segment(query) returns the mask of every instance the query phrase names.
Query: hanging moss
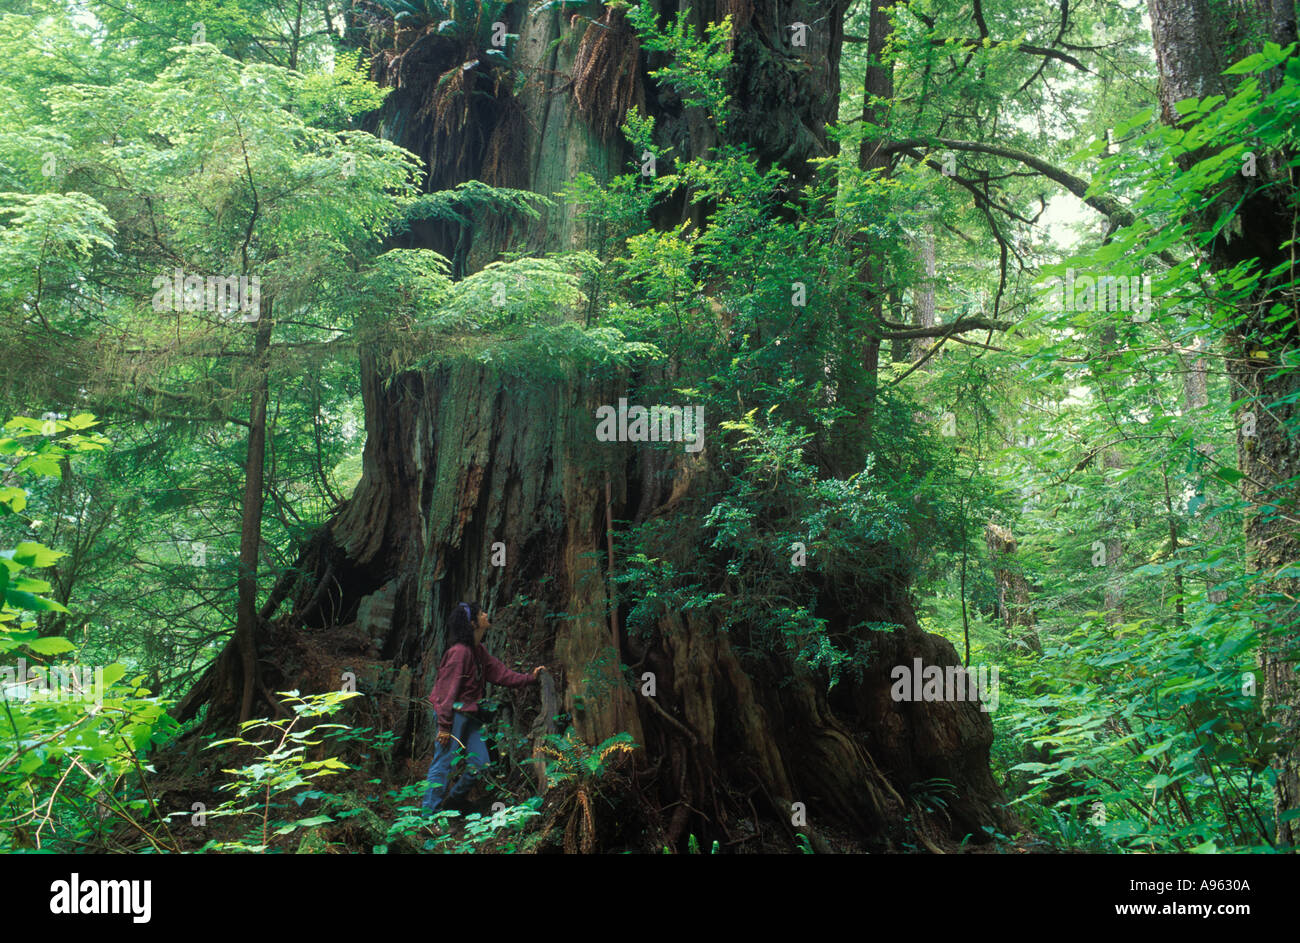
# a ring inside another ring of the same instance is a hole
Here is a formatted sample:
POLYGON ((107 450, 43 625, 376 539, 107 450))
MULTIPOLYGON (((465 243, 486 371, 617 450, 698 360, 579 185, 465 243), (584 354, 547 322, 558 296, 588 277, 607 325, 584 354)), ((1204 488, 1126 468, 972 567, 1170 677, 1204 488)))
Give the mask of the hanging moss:
POLYGON ((579 109, 592 125, 602 140, 612 139, 623 123, 623 117, 634 104, 644 110, 644 93, 637 67, 640 51, 639 40, 627 22, 624 8, 611 6, 600 20, 591 22, 583 35, 573 66, 573 96, 579 109))

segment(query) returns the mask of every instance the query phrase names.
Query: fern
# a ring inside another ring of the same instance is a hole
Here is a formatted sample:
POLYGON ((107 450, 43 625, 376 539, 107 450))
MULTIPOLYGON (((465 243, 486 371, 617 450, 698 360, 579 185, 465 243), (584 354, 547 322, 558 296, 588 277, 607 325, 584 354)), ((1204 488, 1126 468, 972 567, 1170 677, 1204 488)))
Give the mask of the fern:
POLYGON ((629 733, 621 733, 606 739, 594 747, 587 744, 571 728, 562 736, 550 734, 535 752, 551 759, 546 774, 552 782, 555 796, 551 812, 539 833, 530 843, 530 850, 536 850, 560 821, 564 821, 564 848, 567 853, 588 853, 594 849, 596 828, 593 800, 599 793, 599 783, 613 771, 612 758, 623 759, 637 748, 629 733))

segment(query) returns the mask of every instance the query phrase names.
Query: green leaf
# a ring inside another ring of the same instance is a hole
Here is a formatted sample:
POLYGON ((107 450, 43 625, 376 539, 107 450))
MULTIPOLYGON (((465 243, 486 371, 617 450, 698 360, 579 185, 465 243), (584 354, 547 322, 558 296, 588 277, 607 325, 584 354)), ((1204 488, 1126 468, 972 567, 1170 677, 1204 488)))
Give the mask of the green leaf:
POLYGON ((47 611, 60 612, 69 612, 67 608, 55 601, 44 597, 37 596, 29 592, 6 589, 5 594, 5 599, 8 605, 16 609, 37 612, 47 611))
POLYGON ((127 669, 125 665, 118 663, 104 667, 103 682, 105 686, 111 685, 120 679, 125 675, 127 669))
POLYGON ((6 507, 13 512, 21 512, 27 505, 26 493, 23 489, 12 486, 0 487, 0 504, 6 507))
POLYGON ((40 568, 47 567, 68 554, 53 550, 35 542, 22 542, 13 550, 13 560, 25 566, 40 568))
POLYGON ((27 647, 34 652, 44 655, 54 655, 75 650, 76 646, 67 639, 62 637, 53 636, 34 639, 27 643, 27 647))
POLYGON ((48 456, 40 455, 30 455, 20 461, 14 470, 17 474, 27 471, 46 477, 61 478, 61 470, 58 462, 48 456))
POLYGON ((275 834, 280 835, 287 834, 299 828, 310 827, 330 823, 334 820, 328 815, 319 815, 313 817, 301 819, 283 826, 275 830, 275 834))

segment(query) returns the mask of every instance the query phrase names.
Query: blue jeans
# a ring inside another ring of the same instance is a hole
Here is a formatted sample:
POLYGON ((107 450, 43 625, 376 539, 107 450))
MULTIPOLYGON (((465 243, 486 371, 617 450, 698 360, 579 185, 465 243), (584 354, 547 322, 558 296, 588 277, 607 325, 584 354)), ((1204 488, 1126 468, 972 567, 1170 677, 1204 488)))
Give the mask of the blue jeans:
POLYGON ((446 744, 437 746, 427 777, 429 785, 423 803, 424 810, 431 814, 437 812, 445 802, 457 799, 468 791, 477 777, 480 770, 486 766, 489 760, 487 749, 480 732, 481 725, 478 719, 472 715, 457 711, 454 715, 451 741, 446 744), (453 760, 464 756, 469 760, 463 773, 451 788, 447 788, 453 760))

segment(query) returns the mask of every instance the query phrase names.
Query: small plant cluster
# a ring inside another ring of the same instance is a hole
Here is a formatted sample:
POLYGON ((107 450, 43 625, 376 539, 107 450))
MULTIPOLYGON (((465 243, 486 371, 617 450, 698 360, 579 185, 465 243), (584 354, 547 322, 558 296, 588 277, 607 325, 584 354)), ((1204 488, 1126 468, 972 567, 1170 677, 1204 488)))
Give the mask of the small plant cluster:
POLYGON ((588 745, 571 728, 563 735, 551 735, 537 748, 538 753, 551 759, 547 767, 547 776, 551 786, 547 798, 549 812, 539 831, 529 842, 529 850, 534 850, 543 843, 558 824, 563 823, 563 847, 567 853, 589 853, 595 849, 597 833, 595 802, 601 795, 601 784, 617 767, 620 762, 634 752, 635 746, 629 733, 620 733, 594 746, 588 745))
POLYGON ((329 815, 310 816, 287 822, 274 822, 271 817, 272 809, 284 808, 282 799, 324 777, 346 771, 349 767, 336 758, 309 759, 309 749, 324 744, 326 732, 348 729, 344 724, 318 722, 300 728, 305 719, 332 715, 346 700, 361 696, 359 692, 335 691, 301 697, 297 691, 280 693, 281 703, 292 712, 291 716, 277 720, 255 719, 240 724, 240 735, 213 741, 207 749, 232 748, 260 753, 259 760, 241 767, 225 769, 233 778, 218 789, 234 796, 206 813, 206 817, 217 819, 251 815, 260 820, 251 835, 227 841, 212 840, 203 845, 203 851, 263 853, 269 849, 271 837, 289 835, 299 830, 333 822, 329 815))

